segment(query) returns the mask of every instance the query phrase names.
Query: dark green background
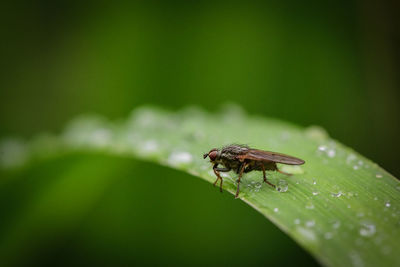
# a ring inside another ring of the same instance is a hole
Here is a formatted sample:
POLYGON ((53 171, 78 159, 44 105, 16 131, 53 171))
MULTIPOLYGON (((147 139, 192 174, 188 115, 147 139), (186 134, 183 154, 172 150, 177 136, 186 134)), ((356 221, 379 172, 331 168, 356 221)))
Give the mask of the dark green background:
MULTIPOLYGON (((83 3, 79 1, 14 1, 3 5, 2 24, 0 99, 0 136, 30 136, 45 131, 60 131, 69 119, 81 113, 99 113, 111 118, 123 118, 134 108, 143 104, 153 104, 173 109, 195 104, 214 112, 224 102, 236 102, 251 113, 284 119, 304 126, 321 125, 335 138, 365 155, 398 177, 400 172, 396 154, 400 147, 397 139, 400 133, 399 82, 398 78, 399 64, 397 3, 389 1, 344 1, 149 1, 125 3, 95 1, 83 3)), ((227 194, 219 195, 210 185, 175 171, 140 162, 89 155, 70 155, 21 172, 2 182, 2 209, 6 219, 2 223, 0 239, 8 234, 13 224, 29 214, 31 201, 43 195, 54 180, 67 179, 62 174, 68 171, 70 177, 112 179, 112 183, 95 198, 83 213, 63 216, 57 223, 50 218, 55 209, 63 209, 74 197, 75 187, 69 188, 71 194, 54 206, 51 197, 40 202, 49 218, 25 223, 37 233, 21 238, 5 250, 8 255, 26 255, 24 261, 40 264, 44 262, 72 265, 77 262, 96 263, 185 264, 189 263, 218 264, 268 264, 313 263, 307 255, 259 214, 227 194), (99 163, 106 174, 97 170, 99 163), (51 231, 42 225, 50 225, 51 231)), ((86 183, 78 179, 72 184, 81 189, 96 184, 96 180, 86 183)))

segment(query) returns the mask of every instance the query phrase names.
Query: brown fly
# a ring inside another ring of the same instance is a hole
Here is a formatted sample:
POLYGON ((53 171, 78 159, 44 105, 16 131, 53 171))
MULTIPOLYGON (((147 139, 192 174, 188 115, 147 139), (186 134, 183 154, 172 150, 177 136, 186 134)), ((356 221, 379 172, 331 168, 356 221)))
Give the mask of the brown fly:
POLYGON ((305 163, 305 161, 301 159, 287 155, 279 153, 249 148, 247 145, 237 145, 235 144, 226 146, 221 149, 214 148, 207 153, 203 155, 204 159, 208 157, 213 165, 213 170, 217 178, 214 183, 214 187, 220 179, 220 191, 222 192, 223 179, 220 175, 220 172, 227 172, 233 170, 238 174, 237 187, 235 198, 238 198, 239 194, 239 187, 243 173, 247 173, 254 170, 259 171, 263 171, 263 181, 274 188, 277 187, 266 179, 266 170, 277 171, 286 175, 291 175, 278 169, 276 163, 291 165, 301 165, 305 163), (217 167, 220 165, 224 167, 217 167))

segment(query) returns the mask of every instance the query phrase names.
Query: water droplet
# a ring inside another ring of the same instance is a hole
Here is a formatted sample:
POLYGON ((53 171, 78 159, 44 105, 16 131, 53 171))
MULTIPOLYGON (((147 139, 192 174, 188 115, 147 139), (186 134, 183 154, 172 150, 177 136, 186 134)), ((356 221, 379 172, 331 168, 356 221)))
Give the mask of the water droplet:
POLYGON ((257 189, 260 189, 262 186, 263 185, 259 182, 258 181, 255 185, 256 190, 257 189))
POLYGON ((391 205, 391 204, 388 200, 385 204, 386 207, 390 207, 391 205))
POLYGON ((192 156, 190 153, 186 152, 174 152, 169 156, 168 161, 171 165, 178 165, 187 164, 191 162, 192 162, 192 156))
POLYGON ((308 220, 310 221, 306 221, 306 226, 309 227, 314 227, 315 225, 315 221, 313 220, 308 220))
POLYGON ((336 153, 337 152, 333 149, 329 149, 327 152, 328 157, 332 158, 335 157, 336 153))
POLYGON ((286 192, 288 189, 288 184, 286 180, 279 180, 277 187, 277 189, 276 190, 280 192, 286 192))
POLYGON ((277 212, 280 210, 278 208, 274 208, 274 212, 278 213, 277 212))
POLYGON ((315 242, 316 240, 316 236, 314 232, 310 229, 305 228, 301 227, 297 227, 296 229, 299 234, 300 234, 306 239, 310 241, 315 242))
POLYGON ((364 265, 364 263, 361 257, 356 251, 353 251, 349 253, 349 256, 353 265, 353 266, 358 267, 363 267, 364 265))
POLYGON ((340 221, 335 221, 332 225, 332 226, 334 229, 338 229, 340 227, 341 223, 340 221))
POLYGON ((349 164, 356 159, 356 156, 353 154, 349 154, 346 159, 347 164, 349 164))
POLYGON ((301 220, 300 222, 300 219, 296 218, 294 221, 294 222, 296 225, 300 224, 301 220))
POLYGON ((331 232, 327 232, 324 234, 324 238, 328 240, 331 239, 332 239, 333 235, 331 232))
POLYGON ((362 236, 366 237, 370 237, 374 235, 376 231, 376 228, 374 224, 369 222, 364 222, 361 224, 361 228, 359 230, 359 234, 362 236))
POLYGON ((309 202, 310 203, 307 203, 306 207, 305 205, 306 209, 314 209, 314 207, 313 203, 309 202))
POLYGON ((94 146, 100 147, 104 147, 110 144, 112 136, 112 134, 111 130, 104 128, 100 128, 98 129, 94 129, 92 133, 91 134, 90 143, 94 146))
MULTIPOLYGON (((231 176, 227 173, 221 172, 220 175, 221 177, 226 178, 230 177, 231 176)), ((215 175, 213 172, 212 173, 215 175)))
POLYGON ((328 138, 328 134, 325 129, 322 128, 318 126, 309 126, 305 131, 306 135, 310 138, 315 140, 319 140, 322 141, 328 138))
POLYGON ((337 192, 339 193, 332 193, 330 194, 334 197, 338 197, 337 198, 341 197, 343 193, 342 192, 342 191, 337 192))
POLYGON ((376 178, 382 178, 383 177, 382 174, 378 174, 380 173, 376 174, 376 178))
POLYGON ((336 155, 336 150, 332 146, 336 145, 332 142, 331 147, 329 147, 326 145, 322 145, 318 146, 318 147, 317 151, 319 155, 324 154, 325 154, 330 158, 334 158, 336 155))
POLYGON ((157 142, 154 140, 148 140, 143 143, 140 148, 141 150, 141 152, 148 153, 153 153, 157 151, 158 151, 159 147, 157 142))
POLYGON ((319 192, 317 191, 315 191, 311 193, 315 196, 319 194, 319 192))
POLYGON ((148 127, 154 124, 157 120, 157 115, 155 111, 151 110, 148 108, 138 108, 140 109, 135 109, 131 115, 131 123, 134 125, 139 125, 142 127, 148 127))

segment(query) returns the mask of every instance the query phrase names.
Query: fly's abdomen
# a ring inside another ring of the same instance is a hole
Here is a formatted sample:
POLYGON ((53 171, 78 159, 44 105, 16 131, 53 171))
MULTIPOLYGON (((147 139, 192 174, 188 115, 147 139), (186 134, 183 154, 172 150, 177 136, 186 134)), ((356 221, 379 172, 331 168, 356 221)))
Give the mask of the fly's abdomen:
POLYGON ((263 163, 265 170, 269 170, 273 171, 277 170, 277 166, 275 162, 263 162, 263 163))

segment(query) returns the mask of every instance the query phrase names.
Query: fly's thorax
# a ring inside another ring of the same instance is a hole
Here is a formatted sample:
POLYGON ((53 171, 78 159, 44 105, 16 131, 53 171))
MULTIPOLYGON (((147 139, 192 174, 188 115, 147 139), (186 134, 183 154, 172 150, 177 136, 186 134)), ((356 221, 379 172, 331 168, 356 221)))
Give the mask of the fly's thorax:
POLYGON ((239 155, 246 153, 249 149, 247 146, 243 145, 230 145, 222 148, 221 152, 224 154, 232 154, 236 156, 239 155))
POLYGON ((241 164, 241 162, 235 158, 231 157, 231 155, 223 155, 222 153, 219 163, 226 167, 227 168, 236 170, 241 164))
POLYGON ((226 161, 237 161, 237 155, 238 155, 237 153, 233 153, 230 151, 226 151, 222 150, 220 153, 220 159, 226 161))

